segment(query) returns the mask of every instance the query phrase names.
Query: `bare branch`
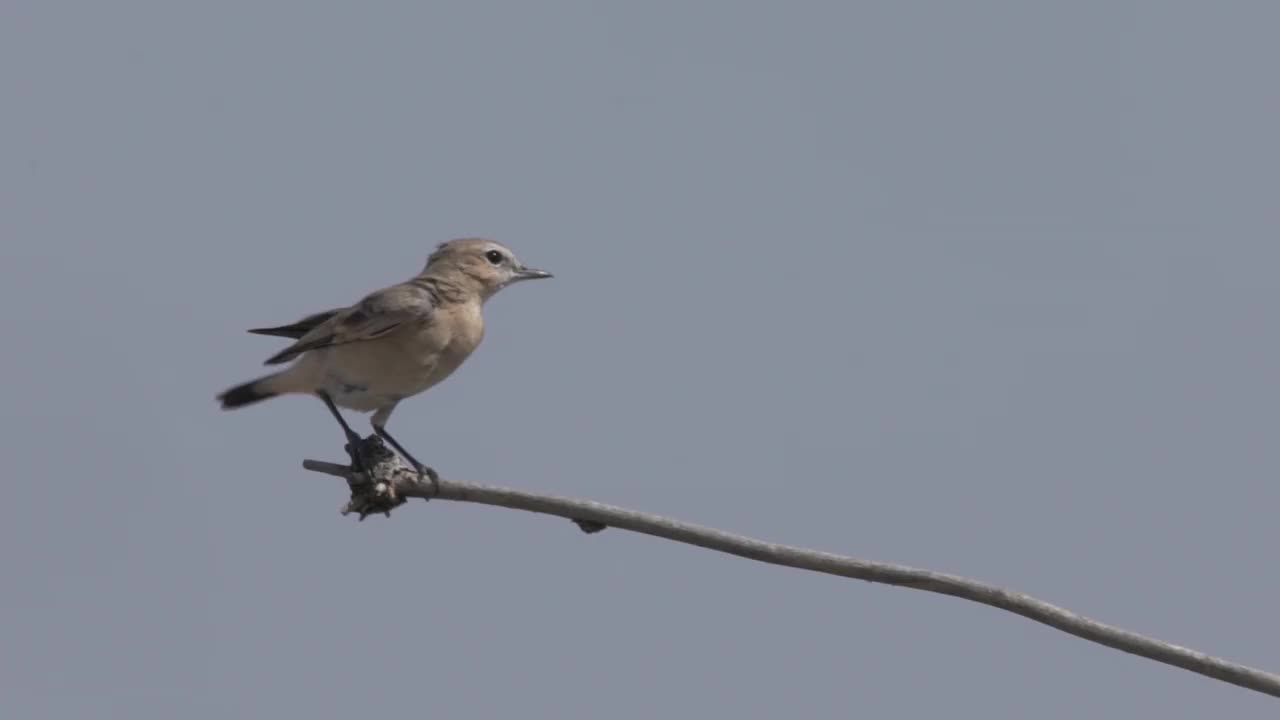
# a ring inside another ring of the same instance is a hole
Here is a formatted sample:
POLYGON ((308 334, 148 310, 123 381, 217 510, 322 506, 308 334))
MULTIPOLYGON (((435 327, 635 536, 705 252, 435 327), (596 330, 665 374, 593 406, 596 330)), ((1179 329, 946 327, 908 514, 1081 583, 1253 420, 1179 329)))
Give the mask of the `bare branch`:
POLYGON ((893 564, 863 560, 825 552, 772 543, 654 515, 590 501, 537 494, 518 490, 441 479, 437 488, 385 448, 375 435, 365 440, 360 450, 370 473, 354 473, 349 466, 311 460, 302 462, 305 469, 346 478, 353 495, 342 513, 386 514, 409 498, 438 499, 484 504, 556 516, 572 520, 585 532, 596 532, 611 527, 676 541, 763 562, 861 580, 911 588, 958 597, 1011 612, 1084 639, 1099 644, 1280 698, 1280 675, 1245 666, 1089 619, 1027 595, 962 577, 893 564))

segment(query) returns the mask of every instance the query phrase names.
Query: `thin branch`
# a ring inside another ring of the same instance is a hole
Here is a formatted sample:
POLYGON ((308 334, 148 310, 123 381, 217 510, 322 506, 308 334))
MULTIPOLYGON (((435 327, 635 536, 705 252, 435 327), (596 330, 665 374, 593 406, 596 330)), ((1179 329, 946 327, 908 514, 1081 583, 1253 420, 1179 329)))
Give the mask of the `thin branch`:
POLYGON ((347 479, 353 496, 342 513, 358 513, 361 519, 372 513, 386 513, 409 498, 438 499, 484 504, 556 516, 574 521, 586 533, 612 527, 689 544, 762 562, 873 582, 918 589, 958 597, 1011 612, 1089 641, 1280 698, 1280 675, 1245 666, 1089 619, 1031 596, 966 578, 894 564, 876 562, 768 542, 658 516, 591 501, 543 495, 511 489, 441 479, 437 485, 419 478, 415 471, 387 450, 375 435, 364 441, 360 450, 370 473, 354 473, 349 466, 305 459, 303 468, 347 479))

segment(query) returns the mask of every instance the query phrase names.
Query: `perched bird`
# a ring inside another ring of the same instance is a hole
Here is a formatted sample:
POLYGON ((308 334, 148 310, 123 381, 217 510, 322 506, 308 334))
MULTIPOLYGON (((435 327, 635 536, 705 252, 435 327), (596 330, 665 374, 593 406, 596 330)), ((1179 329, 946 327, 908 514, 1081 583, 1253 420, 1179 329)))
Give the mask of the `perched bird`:
POLYGON ((373 413, 370 421, 376 433, 391 445, 422 474, 438 481, 436 473, 413 457, 385 428, 398 402, 423 392, 445 379, 478 347, 484 335, 483 304, 501 289, 518 281, 553 277, 549 272, 525 267, 505 245, 482 238, 461 238, 442 243, 431 253, 421 273, 407 281, 373 292, 352 306, 313 314, 286 326, 250 329, 251 333, 292 338, 295 342, 266 361, 267 366, 293 361, 286 369, 230 388, 217 396, 223 409, 241 408, 285 393, 318 395, 341 426, 352 449, 354 463, 365 469, 358 453, 360 438, 349 426, 338 408, 373 413))

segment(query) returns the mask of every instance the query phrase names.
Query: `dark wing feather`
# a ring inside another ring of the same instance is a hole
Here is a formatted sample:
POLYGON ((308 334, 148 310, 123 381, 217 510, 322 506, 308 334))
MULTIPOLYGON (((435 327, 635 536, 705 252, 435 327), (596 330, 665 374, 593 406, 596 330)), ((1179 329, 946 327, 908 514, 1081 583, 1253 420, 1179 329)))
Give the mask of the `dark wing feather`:
POLYGON ((310 350, 370 340, 383 336, 410 322, 429 322, 435 307, 434 296, 411 284, 402 284, 371 294, 355 305, 337 312, 310 329, 292 345, 268 359, 265 364, 271 365, 286 362, 310 350))
POLYGON ((342 307, 310 315, 292 324, 266 328, 257 328, 248 330, 248 332, 255 334, 299 339, 317 326, 325 322, 342 311, 342 307))

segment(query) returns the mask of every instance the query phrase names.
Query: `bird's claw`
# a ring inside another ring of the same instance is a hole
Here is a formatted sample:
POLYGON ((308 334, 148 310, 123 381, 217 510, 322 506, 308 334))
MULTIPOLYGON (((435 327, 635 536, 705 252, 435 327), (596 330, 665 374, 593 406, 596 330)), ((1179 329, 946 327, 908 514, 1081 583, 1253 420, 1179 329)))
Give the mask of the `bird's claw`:
POLYGON ((434 494, 438 495, 440 491, 440 481, 439 474, 433 468, 414 461, 414 467, 418 474, 420 483, 427 480, 431 482, 434 494))
POLYGON ((370 469, 364 458, 361 448, 362 439, 357 436, 348 436, 348 443, 345 448, 351 462, 351 468, 355 472, 368 475, 370 469))

